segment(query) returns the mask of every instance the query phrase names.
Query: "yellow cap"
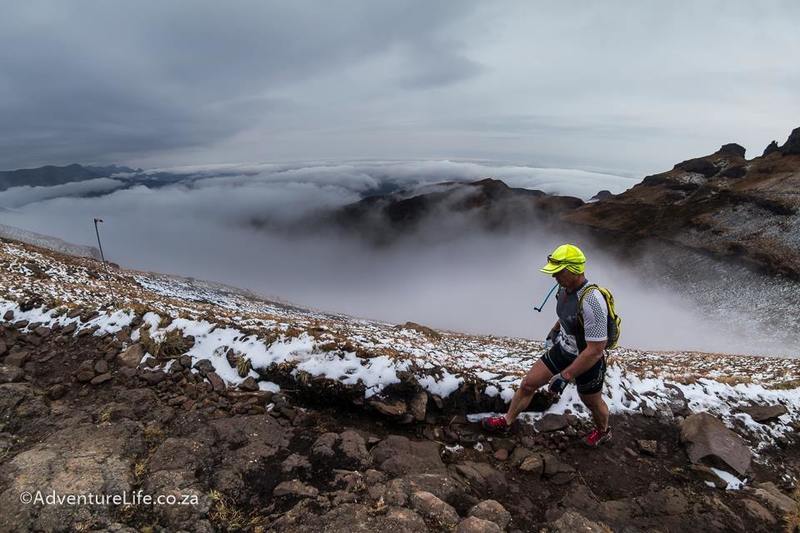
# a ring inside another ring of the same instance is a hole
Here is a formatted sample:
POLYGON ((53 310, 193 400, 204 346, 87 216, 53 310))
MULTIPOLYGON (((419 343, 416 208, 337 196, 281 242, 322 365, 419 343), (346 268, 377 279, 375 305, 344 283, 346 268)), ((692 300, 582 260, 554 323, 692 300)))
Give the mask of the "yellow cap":
POLYGON ((548 261, 546 265, 540 269, 541 272, 552 275, 566 268, 571 272, 577 274, 584 273, 586 258, 582 251, 577 246, 570 244, 563 244, 555 249, 548 257, 548 261))

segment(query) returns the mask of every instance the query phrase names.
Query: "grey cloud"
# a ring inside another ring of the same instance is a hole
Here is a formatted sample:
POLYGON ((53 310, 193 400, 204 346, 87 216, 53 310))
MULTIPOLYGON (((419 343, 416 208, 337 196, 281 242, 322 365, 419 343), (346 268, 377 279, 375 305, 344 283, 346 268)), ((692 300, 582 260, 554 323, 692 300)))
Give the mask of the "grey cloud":
MULTIPOLYGON (((4 118, 0 131, 0 158, 8 168, 51 162, 103 162, 194 146, 206 146, 227 138, 266 118, 279 106, 283 114, 293 106, 290 98, 269 96, 270 91, 349 67, 392 48, 432 36, 471 9, 469 3, 430 3, 419 1, 385 4, 358 1, 330 3, 309 2, 249 1, 223 5, 216 2, 73 2, 44 2, 6 5, 0 27, 0 64, 4 74, 0 112, 4 118)), ((441 50, 443 59, 458 62, 458 53, 441 50)), ((408 62, 409 74, 415 75, 414 61, 408 62)), ((436 68, 432 63, 423 67, 424 72, 436 68)))

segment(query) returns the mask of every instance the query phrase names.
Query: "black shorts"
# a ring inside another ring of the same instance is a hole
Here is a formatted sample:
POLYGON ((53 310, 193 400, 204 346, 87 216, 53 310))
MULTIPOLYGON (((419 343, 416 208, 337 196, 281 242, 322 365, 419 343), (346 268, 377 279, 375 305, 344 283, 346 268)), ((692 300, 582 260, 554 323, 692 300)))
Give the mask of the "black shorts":
MULTIPOLYGON (((592 394, 601 392, 603 385, 606 368, 605 354, 603 357, 589 369, 574 378, 579 394, 592 394)), ((555 344, 548 352, 541 357, 542 361, 553 374, 557 374, 574 362, 577 356, 571 354, 561 349, 560 344, 555 344)))

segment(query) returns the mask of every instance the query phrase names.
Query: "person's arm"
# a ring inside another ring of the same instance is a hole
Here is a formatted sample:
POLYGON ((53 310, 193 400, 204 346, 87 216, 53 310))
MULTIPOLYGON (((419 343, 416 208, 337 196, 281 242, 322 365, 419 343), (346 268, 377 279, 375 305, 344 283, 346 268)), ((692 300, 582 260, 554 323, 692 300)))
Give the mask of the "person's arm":
POLYGON ((562 378, 568 381, 572 381, 577 376, 588 370, 602 358, 607 341, 587 341, 587 346, 572 363, 565 369, 561 373, 562 378))

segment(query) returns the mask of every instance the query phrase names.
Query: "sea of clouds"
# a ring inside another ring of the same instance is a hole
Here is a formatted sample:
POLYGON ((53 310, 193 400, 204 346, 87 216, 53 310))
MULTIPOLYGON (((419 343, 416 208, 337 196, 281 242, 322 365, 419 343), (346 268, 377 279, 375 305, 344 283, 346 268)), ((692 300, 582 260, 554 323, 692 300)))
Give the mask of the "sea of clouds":
MULTIPOLYGON (((408 235, 392 245, 377 248, 351 234, 335 231, 286 234, 248 223, 266 217, 289 224, 301 224, 308 216, 340 207, 377 192, 417 188, 445 181, 472 181, 492 176, 514 186, 588 199, 602 189, 618 194, 638 181, 628 177, 570 169, 548 169, 480 162, 430 161, 364 161, 233 165, 157 169, 140 176, 121 175, 50 187, 19 187, 0 192, 0 222, 80 244, 95 245, 93 217, 104 219, 100 229, 107 258, 127 268, 163 272, 227 283, 299 305, 393 322, 415 321, 435 327, 478 333, 543 338, 556 319, 552 300, 541 314, 533 310, 554 283, 550 277, 537 272, 550 250, 575 235, 532 229, 523 232, 487 233, 469 225, 438 240, 408 235), (158 173, 168 173, 181 179, 166 185, 157 180, 158 173)), ((715 316, 694 301, 691 296, 660 285, 634 267, 606 254, 603 248, 588 240, 579 243, 589 259, 587 277, 613 289, 625 321, 623 345, 655 349, 690 349, 754 353, 785 353, 782 343, 745 332, 735 315, 715 316)), ((419 234, 436 234, 448 221, 436 220, 419 229, 419 234)))

